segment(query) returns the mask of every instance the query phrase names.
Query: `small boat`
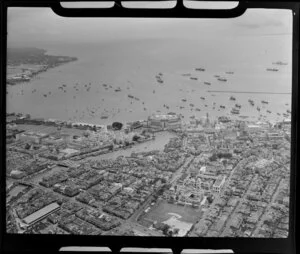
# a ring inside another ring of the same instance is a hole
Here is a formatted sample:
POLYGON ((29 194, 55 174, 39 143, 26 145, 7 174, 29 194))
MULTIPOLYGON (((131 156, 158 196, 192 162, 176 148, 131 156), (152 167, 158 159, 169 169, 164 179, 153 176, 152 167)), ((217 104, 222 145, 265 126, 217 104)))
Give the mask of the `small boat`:
POLYGON ((235 101, 237 99, 235 97, 231 96, 230 99, 231 100, 235 101))
POLYGON ((184 102, 188 101, 186 99, 182 99, 183 103, 184 102))
POLYGON ((269 110, 266 111, 269 113, 271 113, 271 111, 269 110))
POLYGON ((199 97, 203 100, 205 100, 205 97, 199 97))
POLYGON ((281 61, 278 61, 276 62, 271 63, 274 65, 286 65, 289 63, 285 63, 281 61))
POLYGON ((185 73, 187 74, 182 74, 182 76, 191 76, 191 74, 189 73, 185 73))
POLYGON ((234 108, 231 109, 233 110, 229 111, 233 114, 239 114, 240 113, 238 109, 234 108))
POLYGON ((235 104, 235 107, 240 108, 241 108, 241 105, 239 104, 235 104))
POLYGON ((217 75, 214 75, 214 77, 219 78, 221 76, 217 75))
POLYGON ((228 79, 222 78, 218 78, 219 81, 226 82, 227 80, 228 79))
POLYGON ((204 82, 205 85, 211 85, 211 83, 209 82, 204 82))
POLYGON ((225 106, 224 105, 220 105, 220 109, 221 108, 225 109, 225 106))
POLYGON ((194 107, 194 104, 190 103, 189 105, 192 107, 194 107))
POLYGON ((121 90, 122 89, 119 88, 115 89, 115 92, 120 92, 121 90))
POLYGON ((203 68, 195 68, 196 71, 205 71, 205 69, 203 68))
POLYGON ((189 78, 192 80, 198 80, 198 78, 192 77, 189 78))
POLYGON ((268 101, 261 100, 263 101, 260 101, 264 104, 268 104, 268 101))
POLYGON ((202 110, 198 108, 194 109, 197 111, 201 111, 202 110))
POLYGON ((270 71, 274 71, 272 72, 277 71, 279 70, 276 68, 268 68, 265 70, 270 71))
POLYGON ((257 107, 257 111, 260 111, 260 109, 261 108, 257 107))
POLYGON ((254 101, 250 99, 248 101, 253 107, 254 105, 254 101))
POLYGON ((235 73, 231 71, 227 71, 229 72, 226 72, 226 74, 233 74, 235 73))
POLYGON ((286 110, 287 113, 291 114, 291 111, 290 110, 286 110))
POLYGON ((279 116, 282 114, 278 113, 276 114, 279 116))
POLYGON ((128 97, 133 99, 136 98, 132 95, 128 95, 128 97))

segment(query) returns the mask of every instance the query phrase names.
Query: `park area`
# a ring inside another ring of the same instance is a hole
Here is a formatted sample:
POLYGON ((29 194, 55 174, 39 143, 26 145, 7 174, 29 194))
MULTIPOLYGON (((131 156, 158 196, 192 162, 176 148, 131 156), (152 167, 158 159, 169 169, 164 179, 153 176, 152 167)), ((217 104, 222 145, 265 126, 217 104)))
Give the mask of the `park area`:
POLYGON ((174 204, 171 204, 164 200, 162 200, 156 204, 146 213, 142 215, 139 219, 140 224, 147 227, 151 227, 155 224, 161 224, 161 223, 169 225, 172 228, 178 228, 179 230, 178 236, 183 236, 189 231, 193 224, 200 220, 201 216, 201 208, 195 208, 188 206, 182 206, 174 204))

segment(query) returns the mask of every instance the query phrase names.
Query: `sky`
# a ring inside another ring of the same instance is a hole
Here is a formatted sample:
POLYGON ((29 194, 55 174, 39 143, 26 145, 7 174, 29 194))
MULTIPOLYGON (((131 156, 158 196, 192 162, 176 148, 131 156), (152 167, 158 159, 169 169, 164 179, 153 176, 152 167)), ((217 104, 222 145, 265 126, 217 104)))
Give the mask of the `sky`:
POLYGON ((143 19, 121 18, 67 18, 58 16, 49 8, 24 8, 16 7, 8 9, 8 46, 33 46, 37 47, 46 43, 94 43, 101 42, 106 40, 142 38, 147 39, 160 37, 179 38, 188 38, 193 32, 193 38, 196 32, 200 38, 211 37, 254 36, 274 35, 283 34, 292 34, 292 10, 256 9, 247 10, 241 17, 226 19, 169 19, 149 18, 143 19))

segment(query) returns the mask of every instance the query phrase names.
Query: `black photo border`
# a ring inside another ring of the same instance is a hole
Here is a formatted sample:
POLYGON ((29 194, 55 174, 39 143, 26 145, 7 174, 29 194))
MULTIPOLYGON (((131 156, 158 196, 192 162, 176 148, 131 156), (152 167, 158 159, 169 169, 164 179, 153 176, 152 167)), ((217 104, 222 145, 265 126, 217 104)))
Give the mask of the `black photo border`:
MULTIPOLYGON (((0 5, 1 50, 0 56, 1 66, 0 73, 1 87, 0 91, 1 117, 0 126, 1 130, 0 141, 1 156, 0 175, 0 202, 1 206, 0 215, 0 253, 17 253, 21 252, 28 253, 34 252, 43 253, 57 253, 62 246, 106 246, 116 253, 123 247, 166 248, 171 248, 174 253, 180 253, 182 249, 231 249, 236 253, 296 253, 296 196, 297 170, 300 166, 299 161, 299 107, 298 100, 299 72, 298 68, 299 54, 299 17, 300 5, 299 0, 281 1, 268 0, 262 1, 255 0, 247 1, 239 1, 239 5, 235 8, 227 11, 221 10, 201 10, 184 8, 182 0, 177 0, 177 6, 171 9, 134 9, 120 8, 120 0, 117 0, 113 8, 107 9, 68 9, 62 8, 58 0, 1 0, 0 5), (6 234, 6 178, 5 174, 6 164, 6 141, 5 137, 6 129, 6 58, 7 42, 6 38, 7 32, 7 10, 11 7, 44 7, 51 8, 56 14, 68 17, 84 16, 93 17, 134 17, 185 18, 229 18, 241 15, 249 8, 290 9, 293 14, 293 38, 292 61, 292 104, 291 153, 290 205, 289 238, 276 238, 272 239, 258 238, 237 238, 187 237, 183 238, 159 237, 115 236, 48 235, 6 234)), ((63 0, 72 2, 72 0, 63 0)))

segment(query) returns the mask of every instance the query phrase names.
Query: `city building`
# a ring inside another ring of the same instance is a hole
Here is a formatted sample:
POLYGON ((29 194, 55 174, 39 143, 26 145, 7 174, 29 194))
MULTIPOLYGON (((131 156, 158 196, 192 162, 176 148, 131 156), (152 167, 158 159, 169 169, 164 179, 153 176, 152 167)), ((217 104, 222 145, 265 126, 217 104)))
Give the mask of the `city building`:
POLYGON ((55 202, 56 203, 52 203, 33 213, 29 215, 23 219, 23 222, 30 226, 39 221, 43 219, 50 214, 60 209, 60 206, 55 202))
POLYGON ((35 132, 26 132, 22 133, 16 134, 16 140, 20 140, 26 142, 37 143, 37 144, 41 143, 41 140, 49 136, 48 134, 35 132))
POLYGON ((225 182, 226 178, 226 177, 221 175, 219 176, 218 177, 213 185, 212 190, 218 193, 220 193, 221 190, 225 182))
POLYGON ((156 129, 176 129, 181 128, 181 119, 178 115, 174 114, 154 114, 148 118, 148 127, 150 127, 156 129))

